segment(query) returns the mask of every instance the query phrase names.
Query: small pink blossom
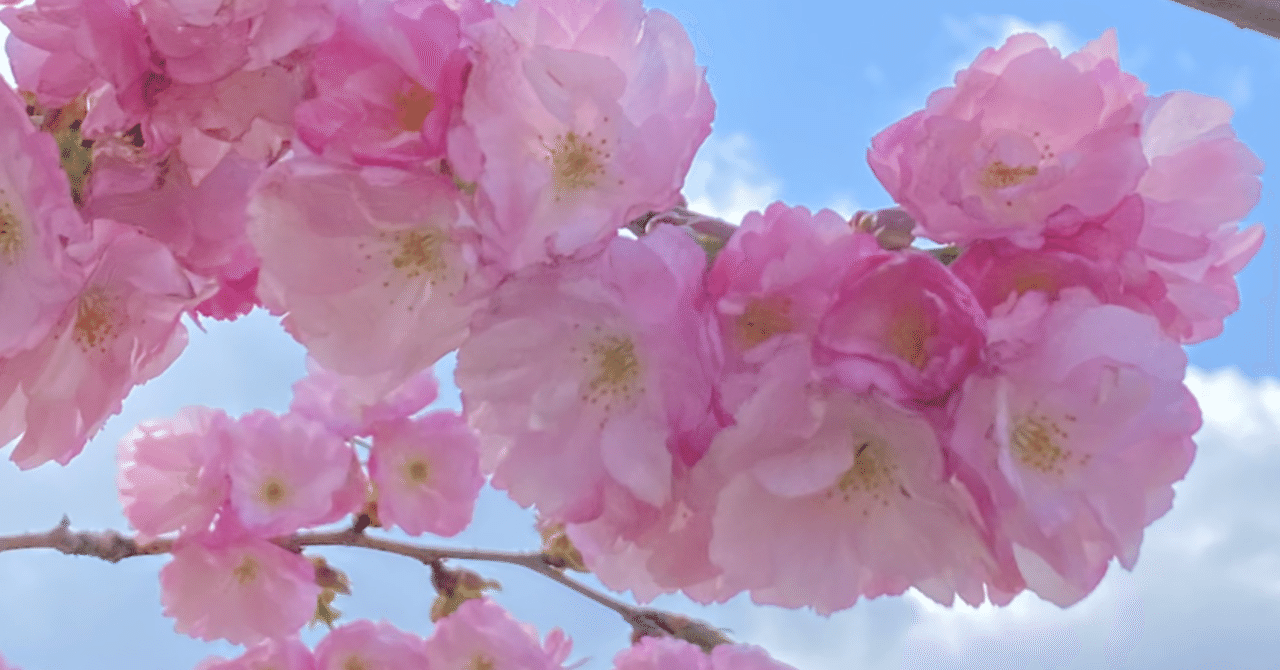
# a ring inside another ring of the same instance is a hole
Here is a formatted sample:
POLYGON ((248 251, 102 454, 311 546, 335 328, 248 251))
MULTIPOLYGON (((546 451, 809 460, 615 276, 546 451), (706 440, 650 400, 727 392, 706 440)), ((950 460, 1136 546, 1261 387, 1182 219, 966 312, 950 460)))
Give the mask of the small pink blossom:
POLYGON ((0 369, 0 442, 23 435, 10 458, 25 470, 51 460, 66 464, 120 407, 131 388, 159 375, 176 359, 186 344, 186 332, 179 319, 181 314, 208 295, 209 287, 181 268, 166 247, 132 227, 101 219, 94 222, 91 239, 67 246, 71 258, 87 269, 88 281, 41 344, 5 362, 0 369))
POLYGON ((470 523, 477 498, 484 481, 479 468, 479 440, 459 414, 447 411, 435 411, 413 420, 403 418, 373 424, 373 445, 368 464, 369 475, 377 490, 378 516, 384 526, 397 526, 412 536, 427 532, 450 537, 460 532, 470 523))
POLYGON ((183 408, 174 419, 142 422, 122 438, 119 444, 117 485, 125 514, 131 525, 145 537, 176 531, 187 533, 206 531, 227 497, 228 491, 226 436, 232 420, 223 411, 196 406, 183 408))
POLYGON ((544 643, 540 644, 536 630, 516 620, 501 606, 487 598, 466 600, 453 612, 436 623, 435 629, 426 644, 430 668, 518 668, 522 670, 560 670, 570 651, 571 643, 558 628, 548 635, 544 643))
POLYGON ((878 394, 858 394, 813 383, 804 349, 796 348, 765 370, 780 381, 752 397, 737 413, 738 423, 717 435, 708 457, 726 477, 714 510, 710 555, 731 582, 744 583, 757 603, 795 607, 810 606, 823 615, 852 606, 859 598, 901 593, 911 586, 946 606, 958 595, 972 605, 985 600, 984 584, 1005 579, 1001 564, 985 540, 979 509, 967 491, 949 476, 937 429, 929 417, 902 407, 878 394))
POLYGON ((298 136, 318 153, 332 160, 344 160, 369 165, 391 165, 405 167, 444 155, 446 134, 460 107, 468 59, 462 45, 460 16, 442 0, 416 1, 379 0, 344 4, 336 33, 316 49, 311 60, 311 77, 317 93, 297 107, 298 136))
POLYGON ((197 540, 179 540, 172 552, 173 559, 160 570, 161 598, 165 616, 175 618, 175 631, 205 640, 225 639, 234 644, 253 644, 266 639, 293 636, 313 615, 321 588, 316 584, 314 566, 304 557, 286 550, 268 541, 227 531, 197 540))
POLYGON ((614 670, 796 670, 790 666, 774 660, 761 648, 743 644, 723 644, 715 646, 710 653, 704 652, 700 647, 680 639, 665 637, 644 637, 627 649, 616 655, 614 659, 614 670))
POLYGON ((819 326, 815 357, 850 390, 861 393, 875 387, 899 402, 932 401, 947 395, 980 363, 980 353, 985 343, 986 316, 970 290, 930 254, 912 249, 894 252, 881 252, 852 262, 833 295, 833 303, 819 326))
POLYGON ((1142 83, 1118 69, 1114 30, 1065 59, 1036 34, 1015 34, 999 49, 985 49, 970 67, 956 74, 956 85, 932 93, 925 108, 888 128, 874 138, 868 156, 870 166, 895 200, 918 221, 918 233, 940 242, 967 243, 977 239, 1006 239, 1022 247, 1039 248, 1046 234, 1071 234, 1087 219, 1105 214, 1134 190, 1147 167, 1139 134, 1147 100, 1142 83))
POLYGON ((426 368, 386 394, 369 393, 370 387, 380 388, 383 384, 380 380, 372 381, 366 378, 341 375, 326 370, 309 356, 306 362, 308 376, 293 385, 294 396, 289 407, 291 411, 323 424, 332 432, 346 439, 357 436, 369 436, 375 423, 398 420, 412 416, 435 401, 438 394, 438 385, 432 368, 426 368))
POLYGON ((143 21, 153 47, 165 64, 166 71, 177 81, 190 84, 210 83, 239 71, 261 69, 288 55, 298 48, 319 42, 333 33, 335 20, 331 0, 231 0, 219 2, 192 2, 188 0, 128 0, 143 21))
POLYGON ((465 124, 449 137, 449 159, 460 177, 477 184, 486 259, 511 272, 544 259, 588 255, 602 248, 620 227, 649 211, 664 211, 679 202, 679 191, 697 148, 708 135, 715 108, 702 69, 695 64, 693 47, 680 24, 666 12, 643 9, 639 0, 523 0, 513 6, 493 4, 494 20, 476 23, 468 32, 478 45, 477 61, 469 76, 462 114, 465 124))
POLYGON ((37 130, 26 114, 25 105, 6 85, 0 92, 0 204, 0 310, 4 315, 4 326, 0 331, 0 360, 34 347, 46 337, 84 283, 84 269, 66 253, 64 239, 79 240, 85 237, 88 229, 73 205, 68 180, 59 163, 59 150, 52 137, 37 130))
POLYGON ((682 231, 665 225, 637 241, 618 236, 602 255, 590 261, 530 269, 500 286, 486 310, 474 322, 472 335, 459 350, 456 376, 469 422, 481 435, 486 470, 494 472, 493 484, 524 506, 536 504, 543 515, 561 521, 583 522, 600 515, 605 487, 620 485, 648 504, 660 507, 669 500, 676 457, 697 460, 707 444, 687 439, 699 430, 711 406, 717 362, 708 337, 710 313, 702 290, 706 253, 682 231))
POLYGON ((993 320, 993 331, 1019 338, 1021 328, 1035 332, 988 374, 971 376, 959 397, 951 446, 959 458, 960 474, 970 488, 990 499, 992 522, 1011 548, 1028 588, 1063 607, 1078 601, 1098 585, 1112 556, 1130 570, 1136 560, 1144 528, 1171 508, 1172 484, 1184 476, 1196 449, 1191 437, 1201 424, 1196 401, 1182 383, 1187 358, 1181 347, 1162 333, 1154 318, 1118 306, 1101 304, 1084 289, 1067 289, 1059 300, 1050 303, 1041 292, 1025 294, 1008 316, 993 320), (998 322, 1012 318, 1019 327, 1006 329, 998 322))
POLYGON ((281 639, 270 639, 250 647, 243 655, 231 660, 215 657, 211 657, 198 664, 195 670, 316 670, 315 662, 311 651, 295 637, 281 639))
POLYGON ((327 431, 321 425, 293 414, 278 415, 258 409, 242 417, 229 429, 227 438, 228 470, 231 479, 230 502, 238 520, 247 529, 260 536, 269 537, 292 533, 300 528, 335 522, 355 511, 364 500, 365 483, 354 450, 339 437, 327 431))
POLYGON ((428 663, 428 652, 425 641, 417 636, 402 631, 383 621, 359 620, 336 628, 327 634, 315 648, 315 670, 349 670, 360 668, 383 670, 422 670, 433 666, 428 663))
POLYGON ((461 221, 458 190, 440 177, 384 168, 341 169, 314 160, 294 160, 278 164, 264 177, 251 204, 249 234, 262 259, 258 290, 264 305, 275 314, 284 314, 284 326, 322 366, 339 374, 367 378, 379 387, 362 390, 370 396, 384 395, 461 344, 478 303, 473 292, 480 291, 461 221))

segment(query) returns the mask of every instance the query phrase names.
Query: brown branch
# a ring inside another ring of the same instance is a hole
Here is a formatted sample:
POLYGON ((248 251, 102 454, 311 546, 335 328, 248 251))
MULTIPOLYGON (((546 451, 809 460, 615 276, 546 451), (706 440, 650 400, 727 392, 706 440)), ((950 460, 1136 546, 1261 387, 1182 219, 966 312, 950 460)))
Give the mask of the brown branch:
POLYGON ((1241 28, 1250 29, 1280 40, 1280 0, 1173 0, 1184 5, 1226 19, 1241 28))
MULTIPOLYGON (((295 551, 312 546, 341 546, 358 547, 409 557, 431 566, 448 559, 496 562, 520 566, 554 581, 618 613, 633 629, 633 637, 671 635, 706 648, 731 642, 724 634, 708 624, 664 611, 633 606, 609 596, 566 576, 560 568, 554 567, 542 553, 422 546, 363 534, 358 518, 356 526, 340 531, 302 532, 273 540, 281 547, 295 551)), ((144 544, 112 530, 71 532, 69 519, 64 516, 58 525, 50 531, 0 537, 0 551, 42 548, 53 549, 65 554, 96 557, 114 563, 130 557, 163 554, 171 551, 174 540, 163 537, 144 544)))

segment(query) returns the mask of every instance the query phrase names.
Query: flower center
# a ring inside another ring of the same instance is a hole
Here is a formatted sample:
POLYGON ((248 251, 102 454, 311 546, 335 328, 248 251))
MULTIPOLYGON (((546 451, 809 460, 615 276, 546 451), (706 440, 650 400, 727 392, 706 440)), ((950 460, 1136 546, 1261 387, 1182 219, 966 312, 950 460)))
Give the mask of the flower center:
POLYGON ((582 395, 582 400, 594 403, 603 403, 606 410, 612 409, 614 401, 624 402, 633 399, 639 390, 640 364, 631 338, 616 336, 601 336, 592 341, 583 360, 587 368, 589 377, 582 395))
POLYGON ((1011 166, 999 160, 997 160, 987 166, 981 175, 980 182, 984 187, 994 189, 1006 188, 1020 184, 1030 179, 1038 174, 1038 166, 1011 166))
POLYGON ((233 575, 239 584, 243 585, 247 585, 253 582, 257 579, 259 572, 259 565, 255 558, 249 555, 245 555, 239 564, 233 571, 233 575))
POLYGON ((261 484, 258 493, 258 499, 265 505, 272 508, 279 507, 287 501, 289 491, 287 486, 281 478, 273 476, 269 478, 261 484))
MULTIPOLYGON (((1023 465, 1045 474, 1062 475, 1071 461, 1078 460, 1080 465, 1086 465, 1090 458, 1087 454, 1078 459, 1074 458, 1073 452, 1062 445, 1070 435, 1057 422, 1044 415, 1037 416, 1025 415, 1015 422, 1010 432, 1009 441, 1012 452, 1023 465)), ((1067 421, 1075 420, 1072 416, 1066 416, 1067 421)))
POLYGON ((76 317, 73 329, 73 337, 85 352, 94 349, 105 352, 107 344, 117 335, 118 323, 114 320, 115 312, 112 306, 110 297, 100 287, 92 287, 83 292, 78 303, 76 317))
POLYGON ((895 475, 898 468, 892 458, 887 444, 881 439, 855 435, 851 442, 854 453, 854 461, 850 468, 841 474, 834 485, 826 494, 828 499, 839 498, 846 503, 856 503, 864 518, 868 517, 874 508, 887 508, 890 503, 890 494, 897 492, 906 493, 895 475))
POLYGON ((355 655, 347 657, 343 662, 341 669, 344 670, 371 670, 369 665, 365 663, 364 659, 362 657, 355 655))
POLYGON ((419 458, 407 462, 403 464, 401 469, 402 475, 406 483, 412 486, 424 486, 429 482, 431 471, 430 465, 426 460, 419 458))
POLYGON ((936 325, 926 315, 922 307, 917 304, 900 307, 886 334, 886 344, 892 352, 918 369, 923 369, 928 361, 927 343, 936 333, 936 325))
POLYGON ((401 271, 410 279, 426 274, 433 281, 439 281, 447 268, 447 264, 444 253, 444 248, 448 241, 448 236, 442 231, 434 229, 421 229, 398 232, 390 235, 391 243, 394 250, 391 263, 394 268, 401 271))
POLYGON ((433 93, 418 83, 414 81, 405 92, 396 94, 394 103, 398 122, 403 130, 413 132, 420 131, 427 117, 435 107, 435 97, 433 93))
POLYGON ((794 327, 789 317, 791 302, 787 297, 754 298, 735 322, 737 335, 744 348, 750 349, 780 333, 790 332, 794 327))
POLYGON ((548 147, 544 146, 549 152, 552 166, 552 175, 558 192, 579 191, 593 188, 597 185, 597 181, 604 173, 603 161, 611 156, 602 147, 607 143, 604 139, 594 142, 590 130, 582 137, 572 131, 566 134, 556 136, 552 146, 548 147))
MULTIPOLYGON (((8 202, 0 200, 0 260, 12 264, 23 250, 24 244, 23 230, 20 221, 14 213, 8 202)), ((0 189, 0 198, 5 194, 0 189)))
POLYGON ((481 653, 476 653, 471 659, 467 665, 465 670, 494 670, 496 666, 494 660, 488 656, 481 653))

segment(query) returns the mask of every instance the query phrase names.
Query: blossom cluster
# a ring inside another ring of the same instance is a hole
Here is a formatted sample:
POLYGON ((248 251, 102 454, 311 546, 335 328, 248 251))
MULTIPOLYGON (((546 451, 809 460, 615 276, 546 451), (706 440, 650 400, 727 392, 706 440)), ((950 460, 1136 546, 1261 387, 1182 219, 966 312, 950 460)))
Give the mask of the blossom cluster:
MULTIPOLYGON (((1119 67, 1114 32, 1065 57, 1031 33, 985 51, 919 111, 873 137, 868 163, 901 208, 853 217, 775 203, 730 225, 687 212, 679 190, 715 108, 687 35, 671 16, 631 0, 293 0, 192 3, 175 0, 39 0, 0 10, 20 91, 0 91, 0 267, 0 443, 19 438, 11 457, 22 468, 73 458, 134 387, 166 369, 186 343, 180 316, 233 319, 261 306, 276 316, 313 359, 288 414, 255 411, 237 419, 204 407, 141 425, 120 443, 120 491, 130 523, 146 537, 177 533, 171 562, 161 573, 165 607, 183 633, 259 645, 248 652, 290 667, 344 667, 342 653, 475 657, 440 627, 426 644, 379 624, 340 627, 312 654, 290 639, 311 616, 322 591, 315 564, 271 540, 363 512, 410 533, 455 534, 467 525, 484 477, 569 540, 581 561, 607 585, 645 600, 677 590, 706 603, 748 592, 756 602, 834 612, 864 599, 916 589, 939 602, 1006 603, 1026 589, 1065 607, 1096 588, 1112 559, 1131 569, 1147 525, 1166 512, 1193 458, 1200 411, 1183 382, 1186 344, 1214 337, 1239 303, 1234 276, 1261 246, 1262 227, 1236 228, 1259 198, 1261 162, 1234 136, 1226 103, 1182 91, 1155 97, 1119 67), (432 365, 455 349, 464 413, 420 413, 436 396, 432 365), (948 246, 928 251, 909 246, 916 235, 948 246)), ((618 656, 618 670, 677 667, 719 670, 777 667, 755 652, 646 640, 618 656)), ((559 667, 561 644, 519 634, 483 653, 538 655, 533 667, 559 667)), ((468 601, 458 640, 510 624, 479 601, 468 601)))

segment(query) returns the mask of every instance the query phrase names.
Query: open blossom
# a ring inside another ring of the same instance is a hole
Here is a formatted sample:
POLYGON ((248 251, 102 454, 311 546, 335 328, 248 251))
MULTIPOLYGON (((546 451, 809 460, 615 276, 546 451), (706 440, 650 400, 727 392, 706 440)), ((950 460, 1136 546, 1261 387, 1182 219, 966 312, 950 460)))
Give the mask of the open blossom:
POLYGON ((486 598, 466 600, 457 610, 437 622, 434 630, 426 644, 429 668, 518 668, 522 670, 560 670, 570 651, 571 643, 560 629, 553 630, 543 643, 539 643, 537 632, 530 626, 517 621, 501 606, 486 598))
POLYGON ((479 440, 460 415, 449 411, 435 411, 417 419, 401 419, 376 423, 372 430, 373 443, 368 465, 370 478, 377 489, 378 517, 384 526, 397 526, 412 536, 427 532, 450 537, 460 532, 470 523, 477 498, 485 479, 480 472, 479 440))
POLYGON ((459 112, 468 60, 462 41, 460 16, 442 0, 415 2, 404 0, 378 0, 343 4, 336 33, 316 48, 311 58, 311 76, 316 94, 297 107, 298 136, 316 152, 331 160, 352 161, 360 164, 408 167, 444 155, 446 133, 459 112))
POLYGON ((970 377, 959 399, 951 445, 963 465, 958 472, 966 483, 990 497, 990 514, 1000 537, 1007 538, 1028 588, 1064 607, 1093 591, 1114 555, 1127 570, 1135 564, 1144 528, 1171 508, 1173 483, 1185 475, 1194 454, 1193 434, 1200 426, 1200 415, 1194 398, 1182 383, 1187 357, 1176 343, 1162 334, 1154 318, 1114 305, 1101 305, 1083 289, 1069 289, 1057 302, 1048 302, 1041 292, 1026 293, 1007 315, 993 321, 993 330, 1015 342, 991 373, 970 377))
POLYGON ((4 362, 0 370, 0 442, 23 435, 10 458, 24 470, 51 460, 66 464, 121 406, 132 387, 156 377, 176 359, 186 344, 186 332, 179 320, 181 314, 208 295, 208 286, 182 269, 167 248, 130 226, 100 219, 93 223, 91 240, 68 245, 68 253, 87 270, 87 281, 41 344, 4 362))
POLYGON ((280 639, 270 639, 259 643, 249 648, 243 655, 231 660, 215 657, 208 658, 197 665, 195 670, 316 670, 312 652, 295 637, 280 639))
POLYGON ((693 47, 680 24, 666 12, 644 9, 639 0, 522 0, 513 6, 493 5, 494 18, 471 27, 479 52, 469 78, 462 111, 465 126, 450 137, 450 162, 461 178, 477 183, 488 259, 512 271, 544 259, 588 254, 599 250, 618 229, 649 211, 664 211, 679 202, 679 191, 696 150, 709 133, 714 107, 702 69, 695 64, 693 47))
POLYGON ((365 484, 354 450, 339 437, 327 431, 321 425, 293 414, 278 415, 258 409, 242 417, 229 429, 227 437, 228 467, 231 483, 230 502, 240 523, 247 529, 263 537, 285 535, 301 528, 337 521, 356 510, 364 502, 365 484))
POLYGON ((383 670, 418 670, 432 667, 428 662, 426 644, 424 640, 412 634, 404 632, 384 621, 358 620, 336 628, 329 632, 315 648, 315 670, 352 670, 356 669, 383 670))
POLYGON ((26 115, 24 103, 5 85, 0 92, 0 210, 0 313, 4 314, 4 326, 0 330, 0 362, 39 343, 54 326, 83 284, 85 270, 68 255, 60 238, 79 240, 87 234, 87 227, 78 215, 72 202, 68 180, 59 163, 59 150, 52 137, 37 130, 26 115))
POLYGON ((970 290, 930 254, 912 249, 866 256, 848 269, 834 293, 832 306, 820 325, 815 356, 849 390, 860 392, 875 388, 904 403, 935 400, 949 394, 977 364, 985 341, 986 317, 970 290))
POLYGON ((233 529, 221 529, 211 535, 188 540, 179 539, 172 552, 172 560, 160 570, 161 598, 165 616, 175 618, 175 631, 205 640, 225 639, 235 644, 252 644, 266 639, 292 636, 312 617, 321 588, 316 584, 314 567, 308 559, 265 540, 242 535, 233 529))
POLYGON ((157 536, 174 531, 188 533, 206 531, 225 501, 229 487, 227 472, 226 434, 232 420, 223 411, 197 406, 183 408, 174 419, 144 421, 123 437, 119 444, 117 484, 124 512, 131 525, 144 536, 157 536))
POLYGON ((743 644, 722 644, 715 647, 708 653, 691 643, 676 638, 663 636, 642 638, 630 647, 617 654, 614 659, 614 670, 795 670, 790 666, 772 659, 762 648, 743 644))
POLYGON ((308 375, 293 385, 294 395, 290 405, 290 411, 322 424, 331 432, 345 439, 370 435, 374 425, 381 422, 394 421, 412 416, 436 400, 438 392, 438 385, 432 368, 426 368, 387 394, 372 394, 367 392, 371 382, 365 378, 340 375, 323 368, 312 357, 308 357, 306 363, 308 375))
POLYGON ((1134 190, 1147 167, 1139 132, 1147 101, 1142 82, 1118 69, 1114 31, 1110 31, 1066 59, 1036 34, 1013 35, 1000 49, 985 49, 970 67, 956 74, 956 85, 932 93, 925 108, 888 128, 874 138, 868 156, 871 167, 891 195, 919 223, 918 233, 940 242, 966 243, 978 239, 1003 239, 1028 248, 1039 248, 1045 234, 1070 234, 1086 220, 1106 213, 1134 190))
POLYGON ((708 455, 726 477, 714 511, 710 555, 729 580, 745 583, 755 602, 794 607, 811 606, 824 615, 851 606, 861 597, 899 594, 911 587, 948 606, 956 595, 975 605, 985 600, 984 584, 1012 582, 985 539, 980 512, 973 498, 949 475, 936 424, 926 416, 900 406, 878 393, 854 394, 842 388, 814 384, 804 350, 797 348, 772 362, 766 372, 779 381, 745 402, 737 414, 738 423, 718 435, 708 455))
POLYGON ((215 3, 184 0, 127 0, 142 19, 152 46, 163 61, 168 74, 179 82, 195 84, 210 83, 239 70, 256 70, 286 56, 298 48, 321 41, 333 33, 335 18, 331 0, 231 0, 215 3))
POLYGON ((618 236, 602 255, 590 261, 533 269, 500 286, 459 352, 456 376, 469 422, 480 432, 487 470, 494 471, 493 484, 524 506, 536 504, 541 514, 558 521, 586 521, 600 515, 605 486, 622 486, 649 505, 662 506, 670 499, 674 454, 687 451, 696 456, 705 451, 705 445, 683 443, 702 424, 712 403, 715 362, 707 341, 709 311, 701 292, 706 253, 682 231, 666 225, 637 241, 618 236))
POLYGON ((264 305, 275 314, 284 314, 284 326, 324 368, 345 375, 367 377, 380 385, 363 391, 374 397, 393 389, 463 343, 471 316, 479 305, 470 292, 475 285, 468 246, 463 236, 457 189, 441 177, 384 168, 342 169, 311 160, 290 160, 276 166, 264 177, 250 206, 250 236, 262 259, 258 290, 264 305))

